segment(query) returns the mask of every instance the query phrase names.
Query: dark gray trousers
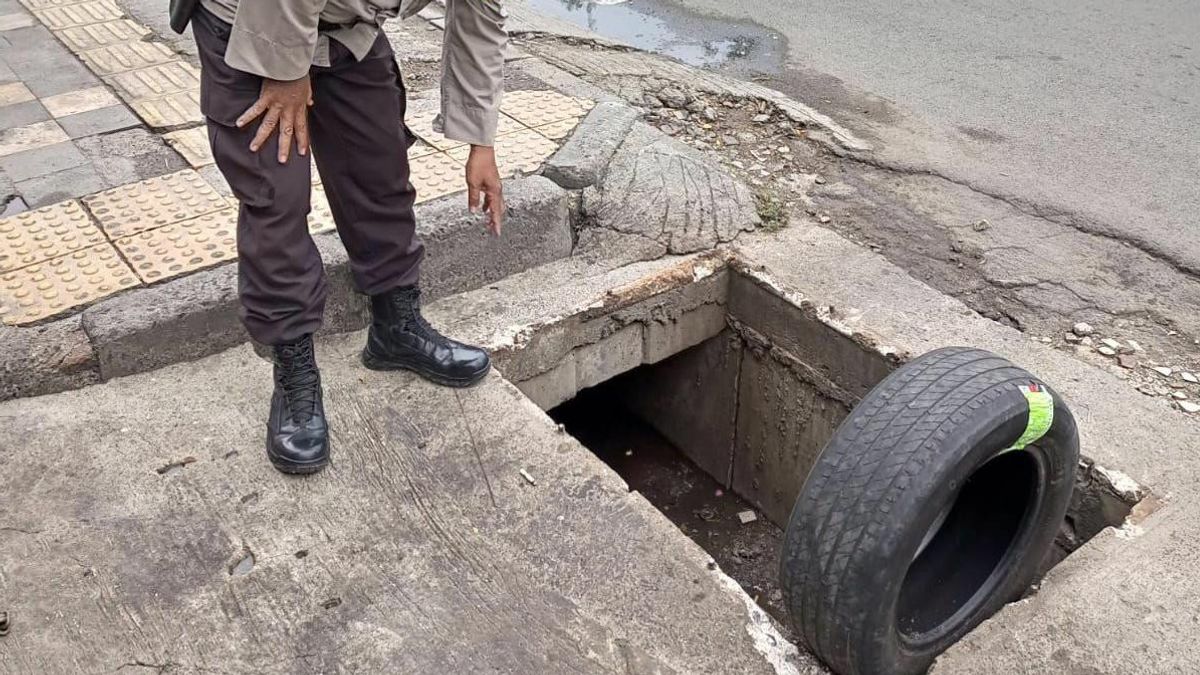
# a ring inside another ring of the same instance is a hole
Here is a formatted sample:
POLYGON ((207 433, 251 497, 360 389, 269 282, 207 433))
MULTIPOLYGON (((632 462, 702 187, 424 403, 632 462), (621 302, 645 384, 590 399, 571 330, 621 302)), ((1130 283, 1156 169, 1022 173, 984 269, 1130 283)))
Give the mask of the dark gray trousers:
MULTIPOLYGON (((214 159, 240 203, 237 234, 239 283, 243 323, 254 340, 269 345, 284 343, 314 332, 321 324, 328 287, 322 261, 306 225, 310 206, 311 164, 294 151, 286 164, 277 162, 277 135, 255 154, 248 149, 259 122, 238 129, 234 122, 258 97, 262 78, 230 68, 223 59, 231 27, 200 8, 191 23, 202 63, 201 107, 206 118, 214 159)), ((415 234, 414 189, 410 182, 407 149, 413 139, 404 125, 405 91, 392 49, 382 34, 365 58, 359 62, 342 44, 330 40, 330 67, 313 67, 310 72, 314 101, 309 120, 311 144, 338 231, 348 253, 354 282, 360 292, 370 295, 417 283, 424 248, 415 234)))

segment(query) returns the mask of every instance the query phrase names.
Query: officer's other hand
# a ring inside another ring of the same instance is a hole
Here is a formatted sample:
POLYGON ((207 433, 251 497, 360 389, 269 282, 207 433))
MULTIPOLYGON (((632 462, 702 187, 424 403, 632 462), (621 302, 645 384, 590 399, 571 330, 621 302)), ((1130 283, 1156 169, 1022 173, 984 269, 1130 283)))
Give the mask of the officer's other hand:
POLYGON ((468 188, 468 205, 471 212, 476 214, 481 209, 488 214, 487 228, 495 237, 501 234, 505 208, 502 187, 493 147, 472 145, 466 166, 466 180, 468 188))
POLYGON ((307 108, 313 104, 310 79, 306 75, 300 79, 289 81, 279 81, 264 78, 258 100, 239 117, 236 123, 240 129, 259 117, 263 118, 250 145, 250 150, 255 153, 268 141, 273 133, 279 132, 278 161, 285 164, 288 159, 294 142, 301 156, 307 155, 309 148, 309 138, 307 122, 307 108))

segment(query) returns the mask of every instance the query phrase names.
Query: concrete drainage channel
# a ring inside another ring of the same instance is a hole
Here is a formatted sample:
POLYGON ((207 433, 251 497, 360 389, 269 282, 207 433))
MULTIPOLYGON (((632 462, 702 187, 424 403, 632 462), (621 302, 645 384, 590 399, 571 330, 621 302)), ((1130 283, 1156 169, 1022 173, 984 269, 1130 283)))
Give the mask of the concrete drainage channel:
MULTIPOLYGON (((760 605, 784 625, 789 624, 788 603, 777 575, 784 530, 805 480, 834 432, 869 392, 903 364, 884 349, 837 329, 836 321, 808 306, 797 306, 736 261, 708 255, 614 290, 576 316, 527 327, 511 349, 502 349, 498 361, 506 376, 628 481, 708 553, 760 605), (590 333, 582 344, 570 342, 569 333, 590 333)), ((1032 564, 1034 580, 1105 528, 1120 527, 1146 492, 1127 478, 1082 459, 1074 472, 1075 489, 1046 556, 1032 564)), ((1023 501, 1008 497, 1024 470, 996 459, 970 479, 984 486, 963 492, 983 503, 984 520, 964 522, 971 528, 1005 527, 994 517, 1011 505, 1018 519, 1023 501)), ((917 553, 935 547, 948 514, 943 513, 917 553)), ((953 615, 953 607, 938 610, 953 615)))

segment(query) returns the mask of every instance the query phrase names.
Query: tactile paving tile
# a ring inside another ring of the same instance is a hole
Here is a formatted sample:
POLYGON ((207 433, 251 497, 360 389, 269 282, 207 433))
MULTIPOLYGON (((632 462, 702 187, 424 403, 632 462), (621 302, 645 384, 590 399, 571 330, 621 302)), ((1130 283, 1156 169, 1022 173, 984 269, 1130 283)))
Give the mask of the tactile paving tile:
MULTIPOLYGON (((502 176, 509 176, 519 173, 529 173, 538 170, 546 159, 557 150, 558 144, 529 128, 523 131, 497 137, 495 151, 497 166, 502 176)), ((447 152, 450 156, 458 161, 465 162, 470 151, 470 147, 458 147, 447 152)))
POLYGON ((76 4, 45 8, 33 12, 48 29, 57 30, 78 26, 100 23, 122 18, 123 13, 113 0, 90 0, 76 4))
POLYGON ((128 288, 140 285, 137 277, 118 255, 112 244, 106 243, 75 251, 66 255, 0 275, 0 318, 5 324, 16 325, 26 324, 57 315, 128 288))
POLYGON ((161 98, 144 100, 131 102, 130 105, 146 124, 155 128, 164 128, 177 126, 193 122, 203 121, 203 116, 200 110, 199 90, 190 90, 161 98))
POLYGON ((200 83, 200 71, 192 65, 182 61, 171 62, 133 70, 113 75, 107 79, 125 99, 132 101, 157 98, 191 90, 198 90, 200 83))
POLYGON ((410 163, 410 179, 416 189, 418 203, 426 201, 465 189, 464 165, 447 155, 439 152, 414 159, 410 163))
POLYGON ((312 235, 337 229, 333 218, 324 187, 320 185, 314 185, 311 194, 311 208, 308 218, 308 229, 312 235))
POLYGON ((178 55, 165 45, 159 43, 140 41, 135 41, 101 47, 81 53, 80 56, 95 74, 105 76, 166 63, 178 60, 178 55))
POLYGON ((571 97, 552 90, 537 91, 529 90, 519 90, 504 94, 501 111, 529 127, 540 126, 565 119, 581 117, 595 105, 591 100, 571 97))
POLYGON ((118 20, 73 27, 61 30, 57 34, 60 40, 71 50, 76 53, 126 42, 141 40, 144 36, 150 33, 150 29, 134 21, 127 19, 118 20))
POLYGON ((436 110, 420 112, 411 112, 405 115, 405 124, 422 140, 439 150, 444 150, 465 145, 461 142, 452 140, 433 130, 433 121, 437 114, 436 110))
POLYGON ((220 211, 116 240, 115 244, 140 278, 148 284, 228 261, 236 259, 237 208, 228 208, 220 211))
POLYGON ((83 198, 83 202, 95 217, 110 239, 117 239, 196 217, 228 207, 229 203, 193 169, 174 173, 115 188, 83 198))
POLYGON ((103 232, 93 222, 78 202, 71 200, 0 219, 0 272, 7 272, 69 253, 73 251, 106 242, 103 232))
MULTIPOLYGON (((463 142, 449 139, 433 130, 433 119, 437 116, 437 111, 426 111, 424 112, 416 112, 406 115, 405 123, 418 137, 426 142, 435 149, 444 150, 465 146, 463 142)), ((507 115, 500 114, 498 118, 497 131, 497 136, 509 134, 527 129, 527 126, 507 115)), ((410 148, 410 158, 415 156, 410 148)))
POLYGON ((540 126, 534 128, 535 131, 548 138, 556 141, 560 141, 568 137, 578 125, 581 120, 580 118, 568 118, 563 120, 540 126))
POLYGON ((193 128, 167 133, 163 137, 169 145, 178 151, 194 169, 214 163, 206 127, 193 127, 193 128))
POLYGON ((84 0, 19 0, 25 7, 31 10, 38 10, 53 7, 59 7, 79 3, 84 0))
POLYGON ((437 149, 425 142, 419 139, 417 139, 408 149, 408 156, 410 160, 430 154, 438 151, 437 149))

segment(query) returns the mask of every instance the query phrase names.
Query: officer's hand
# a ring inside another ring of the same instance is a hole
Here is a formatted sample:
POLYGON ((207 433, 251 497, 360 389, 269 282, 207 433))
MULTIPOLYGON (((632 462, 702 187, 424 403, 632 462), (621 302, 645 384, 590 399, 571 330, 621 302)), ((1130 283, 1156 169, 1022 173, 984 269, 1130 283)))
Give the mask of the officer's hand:
POLYGON ((500 236, 505 208, 501 184, 493 147, 476 145, 471 147, 466 166, 466 180, 468 188, 468 205, 471 213, 477 213, 481 207, 489 215, 487 229, 495 236, 500 236))
POLYGON ((275 131, 279 130, 278 161, 283 164, 288 160, 294 138, 300 156, 306 155, 309 148, 309 139, 307 123, 307 107, 312 105, 312 93, 309 79, 306 75, 299 79, 291 81, 263 80, 258 100, 237 119, 236 123, 239 129, 265 114, 250 145, 250 150, 255 153, 267 142, 275 131))

